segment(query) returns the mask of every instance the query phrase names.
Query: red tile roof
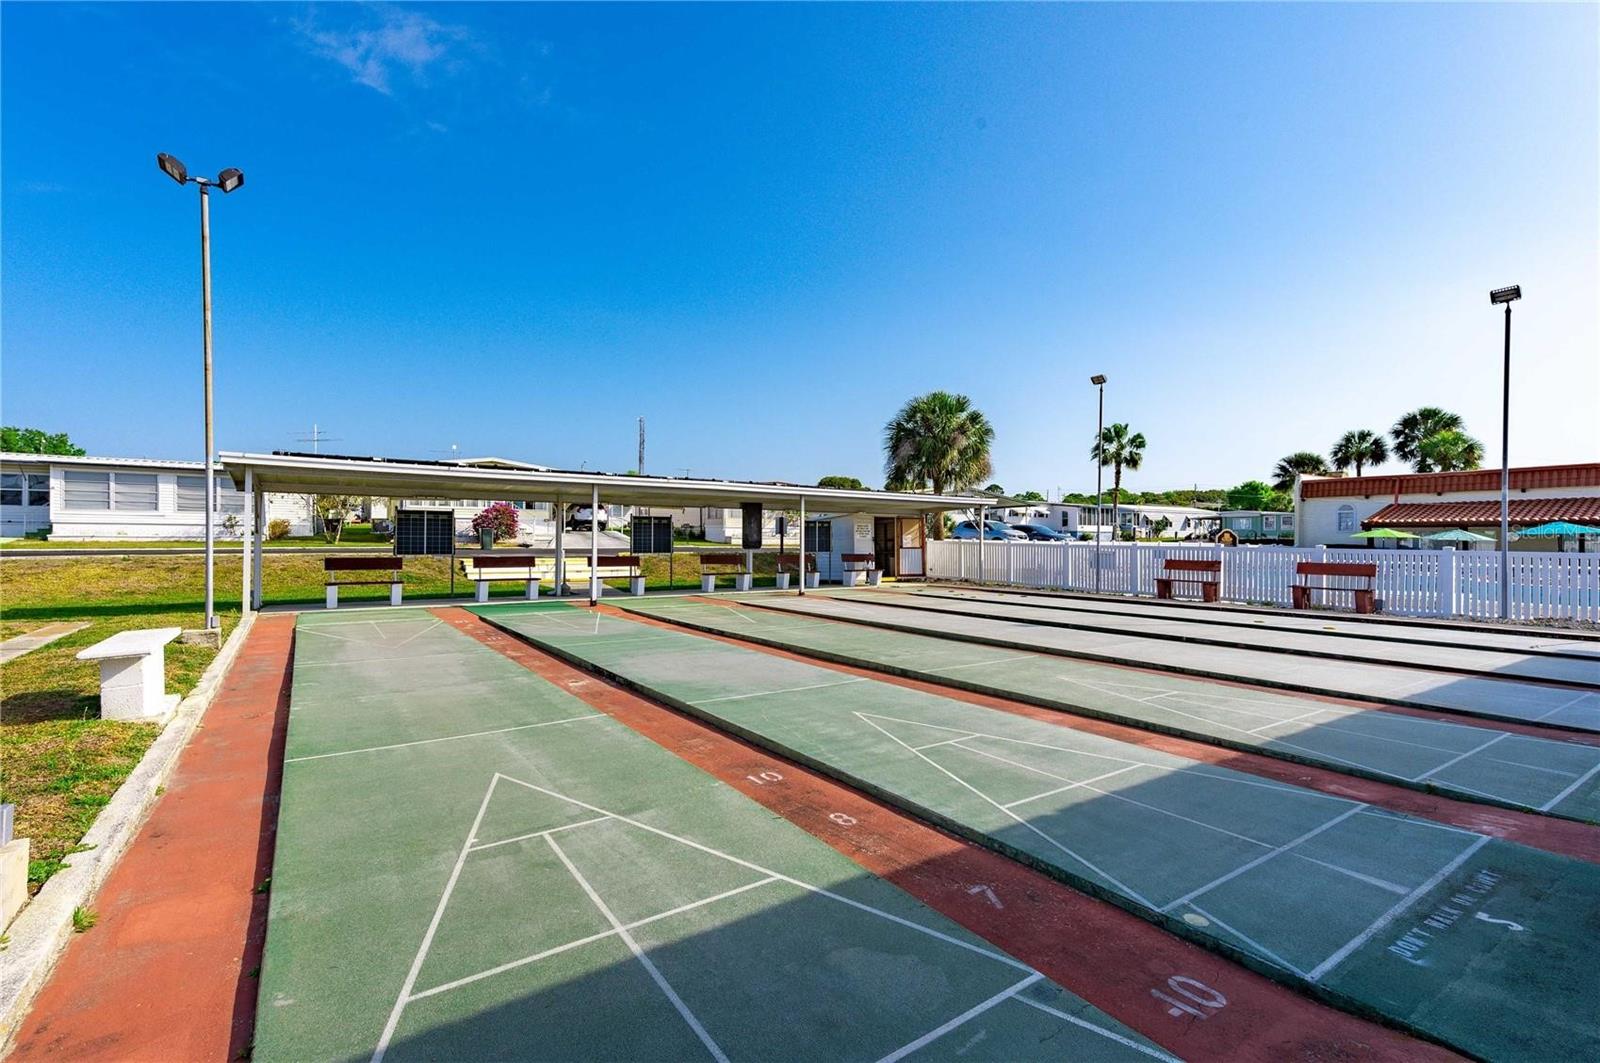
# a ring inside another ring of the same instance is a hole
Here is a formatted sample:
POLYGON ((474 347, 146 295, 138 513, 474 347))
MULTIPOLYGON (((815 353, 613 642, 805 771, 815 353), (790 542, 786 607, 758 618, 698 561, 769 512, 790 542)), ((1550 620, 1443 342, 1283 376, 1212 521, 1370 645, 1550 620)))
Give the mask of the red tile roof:
MULTIPOLYGON (((1391 503, 1361 522, 1363 528, 1386 527, 1478 527, 1499 525, 1499 500, 1429 503, 1391 503)), ((1558 520, 1600 526, 1600 497, 1575 498, 1514 498, 1509 501, 1509 517, 1511 525, 1522 527, 1558 520)))
MULTIPOLYGON (((1499 490, 1501 472, 1497 468, 1457 472, 1306 478, 1301 483, 1301 498, 1360 497, 1389 496, 1499 490)), ((1515 468, 1510 470, 1511 490, 1587 487, 1600 488, 1600 463, 1515 468)))

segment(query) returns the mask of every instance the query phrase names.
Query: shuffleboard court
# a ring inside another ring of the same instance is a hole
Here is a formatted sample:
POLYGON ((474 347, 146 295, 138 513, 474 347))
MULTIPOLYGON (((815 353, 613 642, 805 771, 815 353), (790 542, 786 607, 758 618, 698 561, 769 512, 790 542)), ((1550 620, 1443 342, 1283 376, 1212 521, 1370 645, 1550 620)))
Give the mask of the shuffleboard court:
POLYGON ((768 593, 739 599, 769 609, 832 617, 881 628, 958 639, 1025 652, 1034 651, 1313 693, 1450 712, 1486 718, 1600 732, 1600 691, 1576 690, 1559 686, 1427 671, 1375 663, 1330 660, 1096 631, 1074 630, 1002 617, 900 608, 861 596, 809 595, 803 598, 768 593))
POLYGON ((489 606, 472 611, 553 652, 989 846, 1357 1012, 1378 1015, 1458 1049, 1486 1058, 1582 1058, 1600 1053, 1592 1006, 1600 987, 1600 867, 1346 800, 880 681, 625 619, 489 606), (1496 1021, 1483 1022, 1483 1007, 1492 1000, 1496 1021))
POLYGON ((1591 822, 1600 821, 1600 748, 1376 710, 1362 710, 1272 691, 1244 690, 1200 679, 1151 673, 1039 654, 1023 654, 970 644, 690 598, 625 601, 624 610, 841 662, 985 693, 996 693, 1045 706, 1357 774, 1456 797, 1591 822))
POLYGON ((1249 630, 1220 626, 1200 618, 1121 613, 1095 613, 1065 610, 1031 600, 1018 601, 1004 596, 973 597, 955 601, 925 593, 877 590, 848 592, 828 596, 868 601, 885 606, 961 616, 981 616, 1024 621, 1038 625, 1281 654, 1303 658, 1325 658, 1490 677, 1547 681, 1600 690, 1600 658, 1580 659, 1456 645, 1401 643, 1375 639, 1333 639, 1322 634, 1265 627, 1249 630))
POLYGON ((360 619, 345 615, 300 617, 254 1059, 271 1060, 831 1058, 1170 1059, 1157 1046, 710 776, 427 612, 406 610, 360 619))
POLYGON ((1600 662, 1600 639, 1583 632, 1559 633, 1550 629, 1508 626, 1497 631, 1447 625, 1431 626, 1386 616, 1294 612, 1253 607, 1249 609, 1202 603, 1115 596, 1091 597, 1049 593, 1030 593, 1026 590, 944 584, 894 584, 893 593, 913 593, 935 599, 1012 602, 1091 614, 1184 619, 1220 628, 1283 630, 1339 638, 1361 639, 1432 646, 1477 648, 1538 656, 1560 657, 1600 662))

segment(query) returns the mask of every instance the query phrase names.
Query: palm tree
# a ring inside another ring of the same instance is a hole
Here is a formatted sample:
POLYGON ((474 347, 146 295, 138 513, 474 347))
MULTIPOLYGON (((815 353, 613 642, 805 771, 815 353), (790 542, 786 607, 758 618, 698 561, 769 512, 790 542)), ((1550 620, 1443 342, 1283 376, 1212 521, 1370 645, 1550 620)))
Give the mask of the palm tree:
POLYGON ((1418 459, 1419 471, 1453 471, 1477 469, 1481 466, 1484 454, 1483 444, 1478 440, 1457 429, 1447 429, 1429 435, 1418 444, 1418 459), (1424 462, 1429 466, 1426 470, 1419 468, 1424 462))
POLYGON ((1354 465, 1356 477, 1362 476, 1366 464, 1378 465, 1388 460, 1389 450, 1384 435, 1365 429, 1345 432, 1335 444, 1330 453, 1334 467, 1342 472, 1354 465))
POLYGON ((1291 491, 1299 475, 1328 475, 1331 470, 1322 455, 1313 452, 1301 451, 1286 456, 1277 463, 1274 470, 1275 480, 1273 486, 1280 491, 1291 491))
MULTIPOLYGON (((885 426, 884 437, 886 487, 901 490, 932 490, 935 494, 967 490, 991 476, 990 452, 995 429, 965 395, 936 391, 909 400, 885 426)), ((934 538, 944 539, 944 523, 933 522, 934 538)))
POLYGON ((1123 469, 1139 470, 1147 442, 1141 433, 1131 432, 1126 423, 1117 423, 1105 427, 1091 450, 1091 457, 1097 459, 1101 467, 1111 467, 1113 471, 1113 506, 1112 515, 1114 529, 1118 519, 1118 506, 1123 469))
POLYGON ((1412 463, 1416 472, 1434 471, 1432 464, 1421 454, 1420 445, 1422 441, 1439 432, 1464 430, 1464 421, 1460 415, 1435 407, 1421 407, 1402 416, 1390 430, 1394 444, 1393 453, 1398 460, 1412 463))

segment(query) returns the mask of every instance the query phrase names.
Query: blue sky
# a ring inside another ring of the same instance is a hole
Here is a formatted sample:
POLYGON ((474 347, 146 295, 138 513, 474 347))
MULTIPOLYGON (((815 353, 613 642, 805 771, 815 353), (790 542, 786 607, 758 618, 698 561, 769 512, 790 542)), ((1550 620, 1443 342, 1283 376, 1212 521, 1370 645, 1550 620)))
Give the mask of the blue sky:
POLYGON ((316 421, 339 452, 433 457, 450 449, 618 471, 634 465, 635 417, 648 418, 648 472, 803 480, 838 472, 881 481, 881 425, 908 396, 938 387, 968 393, 996 424, 995 475, 1010 490, 1092 486, 1093 372, 1109 373, 1108 419, 1130 421, 1150 442, 1135 489, 1232 485, 1297 449, 1326 449, 1345 428, 1381 428, 1421 403, 1458 409, 1498 463, 1500 322, 1486 291, 1515 281, 1527 294, 1516 310, 1512 461, 1523 464, 1600 459, 1600 104, 1600 7, 1511 5, 989 6, 52 5, 4 4, 0 169, 4 421, 66 431, 96 454, 200 456, 197 204, 155 169, 154 153, 169 150, 202 174, 239 165, 247 187, 213 202, 218 442, 225 449, 293 448, 316 421))

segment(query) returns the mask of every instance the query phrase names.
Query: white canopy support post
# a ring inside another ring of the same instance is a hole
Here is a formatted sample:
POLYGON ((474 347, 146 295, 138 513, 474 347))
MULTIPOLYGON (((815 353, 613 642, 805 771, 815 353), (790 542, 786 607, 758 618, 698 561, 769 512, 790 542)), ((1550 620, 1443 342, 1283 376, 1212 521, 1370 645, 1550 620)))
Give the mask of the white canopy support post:
POLYGON ((798 553, 797 579, 799 596, 804 596, 806 591, 807 568, 806 563, 806 498, 802 495, 799 502, 800 530, 798 553))
POLYGON ((589 598, 591 606, 597 605, 600 595, 600 582, 597 574, 598 568, 598 522, 599 494, 598 483, 591 489, 591 536, 589 570, 589 598))
POLYGON ((253 609, 253 568, 254 542, 259 533, 253 482, 253 470, 246 468, 244 483, 244 500, 245 508, 244 533, 241 544, 241 618, 253 609))
POLYGON ((984 540, 986 532, 986 506, 980 505, 978 509, 977 535, 976 539, 977 545, 977 582, 981 584, 984 582, 984 567, 983 563, 984 547, 984 540))
POLYGON ((253 563, 251 567, 251 575, 252 579, 250 597, 252 609, 259 610, 263 602, 263 549, 266 530, 269 524, 265 490, 258 485, 253 492, 255 532, 253 547, 253 563))
POLYGON ((559 493, 555 497, 554 522, 555 568, 553 596, 558 598, 562 595, 565 582, 564 513, 561 497, 559 493))

